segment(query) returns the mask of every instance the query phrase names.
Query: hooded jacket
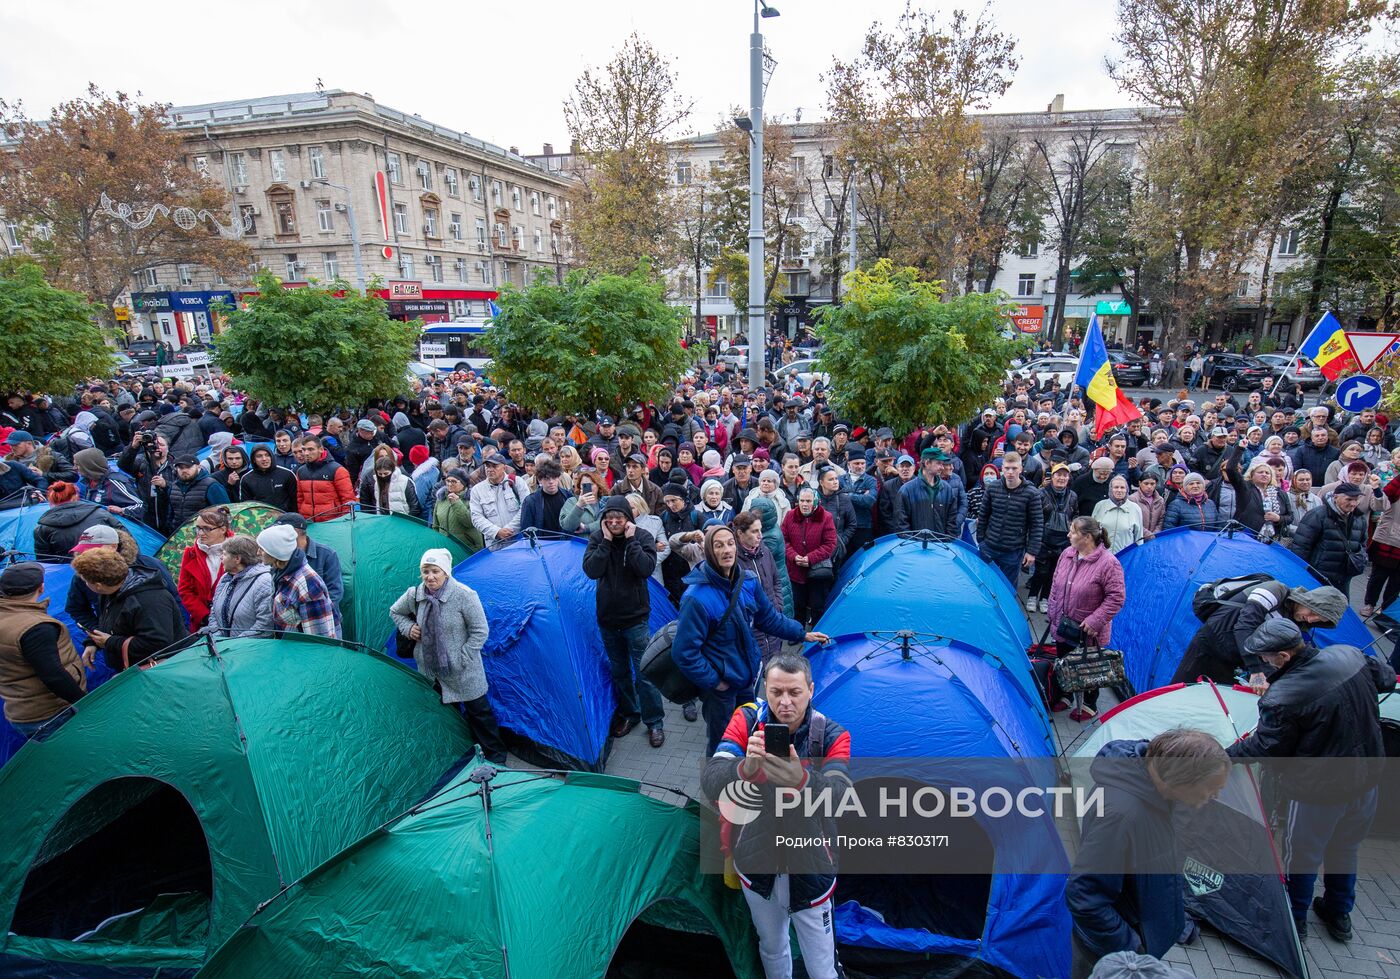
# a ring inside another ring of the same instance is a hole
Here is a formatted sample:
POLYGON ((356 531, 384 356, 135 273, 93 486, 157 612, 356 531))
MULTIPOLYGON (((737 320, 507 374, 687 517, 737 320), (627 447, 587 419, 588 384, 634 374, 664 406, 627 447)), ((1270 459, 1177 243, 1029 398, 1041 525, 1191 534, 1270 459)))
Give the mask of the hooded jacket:
POLYGON ((900 487, 894 514, 896 532, 923 530, 949 536, 960 536, 967 509, 967 495, 960 481, 939 479, 933 484, 929 484, 921 472, 900 487))
POLYGON ((34 530, 34 551, 39 560, 58 563, 54 559, 66 560, 71 551, 87 528, 95 525, 109 526, 116 530, 124 529, 120 518, 108 512, 105 507, 98 504, 80 500, 75 500, 52 507, 41 515, 34 530))
POLYGON ((1321 448, 1314 446, 1305 432, 1303 440, 1289 452, 1295 469, 1307 469, 1312 473, 1314 486, 1322 486, 1326 481, 1327 468, 1340 457, 1340 450, 1333 442, 1321 448))
POLYGON ((737 582, 731 582, 712 568, 708 561, 702 561, 683 578, 686 588, 682 596, 677 627, 672 647, 672 658, 677 668, 701 690, 714 690, 722 681, 741 692, 752 688, 760 667, 760 654, 753 632, 754 627, 790 642, 798 642, 806 636, 804 626, 775 609, 754 575, 745 573, 737 582), (733 615, 725 616, 735 587, 740 589, 733 615))
POLYGON ((297 480, 294 472, 290 469, 274 464, 270 450, 264 449, 255 449, 253 467, 244 471, 240 481, 242 500, 262 502, 285 512, 297 512, 297 480), (267 462, 266 468, 258 468, 257 462, 260 458, 267 462))
POLYGON ((610 629, 626 629, 649 622, 650 598, 648 581, 656 567, 657 555, 655 539, 645 530, 636 527, 633 537, 616 537, 607 540, 601 528, 591 534, 582 561, 583 572, 596 582, 596 610, 599 627, 610 629))
POLYGON ((1311 510, 1298 521, 1289 548, 1329 583, 1346 593, 1349 580, 1364 569, 1366 562, 1366 543, 1367 519, 1359 510, 1345 516, 1337 509, 1334 497, 1329 495, 1322 506, 1311 510))
POLYGON ((1180 848, 1172 824, 1172 805, 1160 795, 1151 779, 1145 758, 1148 741, 1108 741, 1089 768, 1094 783, 1103 789, 1103 808, 1090 807, 1083 819, 1080 847, 1067 885, 1066 898, 1072 917, 1075 936, 1098 958, 1119 951, 1142 951, 1160 958, 1173 946, 1185 927, 1184 890, 1180 873, 1131 872, 1135 866, 1144 870, 1162 870, 1182 864, 1180 848), (1109 867, 1124 868, 1119 872, 1104 872, 1109 867))
POLYGON ((103 647, 103 655, 109 667, 118 672, 185 638, 188 634, 179 604, 166 588, 159 574, 145 567, 134 564, 116 594, 100 596, 98 622, 100 630, 110 635, 103 647))
POLYGON ((1172 496, 1166 506, 1163 529, 1169 530, 1179 526, 1189 527, 1196 530, 1216 530, 1220 525, 1218 506, 1207 494, 1198 501, 1193 503, 1184 493, 1177 493, 1172 496))
POLYGON ((1016 551, 1038 555, 1042 544, 1044 515, 1040 491, 1024 478, 1014 490, 1007 487, 1005 478, 984 484, 984 499, 977 523, 977 539, 990 551, 1001 553, 1016 551))
POLYGON ((806 516, 796 507, 789 511, 782 524, 782 533, 785 544, 785 560, 789 579, 796 584, 806 584, 812 567, 835 556, 839 540, 834 519, 831 513, 818 505, 806 516), (809 562, 805 565, 798 565, 795 559, 803 555, 809 562))

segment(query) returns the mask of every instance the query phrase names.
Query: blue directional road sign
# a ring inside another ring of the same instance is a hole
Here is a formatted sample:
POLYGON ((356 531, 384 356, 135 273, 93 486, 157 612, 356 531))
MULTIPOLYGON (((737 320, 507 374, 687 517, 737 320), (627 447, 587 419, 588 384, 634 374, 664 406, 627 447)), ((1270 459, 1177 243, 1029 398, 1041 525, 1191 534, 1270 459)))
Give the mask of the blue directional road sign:
POLYGON ((1336 397, 1337 403, 1344 409, 1350 412, 1355 412, 1377 406, 1381 399, 1381 387, 1380 382, 1364 375, 1354 375, 1342 381, 1337 388, 1336 397))

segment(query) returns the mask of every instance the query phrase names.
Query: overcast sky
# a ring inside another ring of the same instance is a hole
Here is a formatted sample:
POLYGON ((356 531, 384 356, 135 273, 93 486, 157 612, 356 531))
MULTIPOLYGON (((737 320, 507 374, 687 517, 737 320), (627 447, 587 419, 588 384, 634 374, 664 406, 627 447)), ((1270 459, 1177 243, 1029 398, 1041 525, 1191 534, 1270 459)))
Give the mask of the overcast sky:
MULTIPOLYGON (((529 154, 545 143, 568 145, 561 105, 584 66, 605 64, 619 41, 634 29, 674 59, 680 87, 694 102, 693 130, 708 131, 730 106, 747 101, 747 48, 752 12, 750 0, 622 2, 618 0, 530 0, 522 3, 470 0, 466 3, 385 3, 380 0, 251 0, 215 6, 148 0, 125 5, 104 0, 49 0, 43 3, 0 3, 0 99, 23 100, 30 115, 45 115, 56 102, 82 94, 88 82, 178 105, 312 91, 319 77, 326 87, 367 92, 384 104, 529 154)), ((1041 110, 1059 92, 1071 110, 1125 105, 1102 66, 1112 47, 1115 0, 996 0, 988 5, 999 28, 1017 38, 1021 67, 999 111, 1041 110)), ((824 89, 820 76, 834 57, 851 58, 872 19, 893 24, 905 0, 775 0, 782 16, 763 21, 768 45, 779 64, 768 91, 768 113, 813 120, 822 116, 824 89)))

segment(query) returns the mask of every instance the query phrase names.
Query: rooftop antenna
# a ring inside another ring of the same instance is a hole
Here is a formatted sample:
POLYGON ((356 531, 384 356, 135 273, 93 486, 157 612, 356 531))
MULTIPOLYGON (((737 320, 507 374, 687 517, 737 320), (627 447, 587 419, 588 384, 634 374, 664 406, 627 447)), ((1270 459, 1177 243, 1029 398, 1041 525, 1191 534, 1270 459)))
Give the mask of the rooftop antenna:
POLYGON ((318 94, 324 92, 324 85, 322 80, 319 76, 316 81, 316 90, 318 94))

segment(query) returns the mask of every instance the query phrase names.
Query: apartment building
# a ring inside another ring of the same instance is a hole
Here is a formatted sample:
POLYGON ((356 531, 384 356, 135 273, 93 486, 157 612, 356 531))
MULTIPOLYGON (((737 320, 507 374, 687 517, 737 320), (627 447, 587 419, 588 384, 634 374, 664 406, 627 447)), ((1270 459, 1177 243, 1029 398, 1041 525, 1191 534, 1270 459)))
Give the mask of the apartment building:
MULTIPOLYGON (((380 278, 391 316, 435 321, 482 317, 504 283, 525 286, 541 274, 561 277, 573 254, 565 231, 573 182, 567 174, 545 170, 518 153, 377 103, 369 94, 325 91, 172 108, 172 126, 185 137, 186 164, 227 188, 239 229, 257 257, 254 265, 269 268, 289 287, 339 278, 357 282, 354 230, 358 232, 360 261, 365 279, 380 278)), ((198 266, 148 268, 131 290, 136 332, 177 344, 209 339, 211 304, 236 298, 248 283, 223 282, 198 266)))

